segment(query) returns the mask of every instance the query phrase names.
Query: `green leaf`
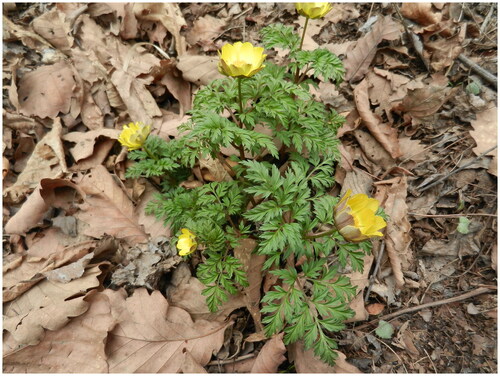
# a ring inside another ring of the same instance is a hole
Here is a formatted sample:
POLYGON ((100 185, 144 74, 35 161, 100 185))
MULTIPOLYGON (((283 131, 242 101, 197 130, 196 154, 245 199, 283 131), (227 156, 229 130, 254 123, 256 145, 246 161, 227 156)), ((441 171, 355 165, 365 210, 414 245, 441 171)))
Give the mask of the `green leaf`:
POLYGON ((380 320, 378 326, 375 331, 375 332, 380 338, 385 339, 390 339, 392 336, 394 332, 394 328, 393 327, 390 323, 383 320, 380 320))
POLYGON ((459 217, 459 223, 456 230, 462 234, 468 234, 469 232, 469 228, 470 220, 466 217, 459 217))
POLYGON ((261 29, 260 33, 262 37, 262 42, 266 49, 277 47, 294 50, 298 49, 300 41, 299 37, 292 27, 278 23, 267 26, 261 29))

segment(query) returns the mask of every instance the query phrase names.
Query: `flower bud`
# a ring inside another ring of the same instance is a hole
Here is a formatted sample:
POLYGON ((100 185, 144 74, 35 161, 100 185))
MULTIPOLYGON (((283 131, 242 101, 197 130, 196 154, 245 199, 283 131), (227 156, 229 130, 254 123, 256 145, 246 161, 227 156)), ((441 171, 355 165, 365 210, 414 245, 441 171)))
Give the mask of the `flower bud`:
POLYGON ((264 49, 261 47, 255 47, 249 42, 241 43, 243 42, 237 42, 233 44, 225 44, 219 52, 220 59, 218 67, 219 70, 222 74, 233 77, 251 77, 266 66, 262 64, 267 55, 263 53, 264 49))
POLYGON ((379 230, 386 228, 386 221, 380 216, 376 215, 379 205, 379 201, 364 194, 356 194, 351 196, 352 192, 349 189, 334 209, 335 226, 343 237, 347 240, 353 242, 359 242, 374 237, 382 237, 383 235, 379 230))
POLYGON ((143 145, 150 132, 150 125, 146 126, 139 122, 134 123, 129 123, 128 125, 124 125, 123 129, 119 136, 118 140, 120 144, 127 147, 129 151, 140 149, 143 145))
POLYGON ((311 19, 315 19, 323 17, 332 9, 331 3, 295 3, 296 10, 302 15, 311 19))
POLYGON ((179 250, 178 254, 181 256, 185 256, 190 254, 196 251, 197 246, 196 237, 190 230, 184 228, 180 230, 182 234, 179 236, 178 241, 176 246, 179 250))

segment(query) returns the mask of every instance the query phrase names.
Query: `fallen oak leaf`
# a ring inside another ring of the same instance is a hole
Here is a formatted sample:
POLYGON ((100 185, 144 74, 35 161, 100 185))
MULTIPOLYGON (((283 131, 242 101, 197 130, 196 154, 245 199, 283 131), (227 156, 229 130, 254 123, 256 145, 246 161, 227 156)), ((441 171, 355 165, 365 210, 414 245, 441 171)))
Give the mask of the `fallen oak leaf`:
POLYGON ((433 10, 433 3, 403 3, 401 8, 401 12, 403 16, 420 24, 425 26, 435 24, 441 21, 442 17, 442 13, 438 11, 433 10))
POLYGON ((40 342, 46 329, 54 331, 62 327, 68 322, 69 318, 79 316, 87 310, 89 304, 84 301, 84 297, 74 297, 82 294, 91 289, 97 287, 100 283, 97 277, 103 272, 98 265, 86 270, 82 277, 66 283, 45 280, 5 306, 4 313, 4 330, 9 331, 20 345, 35 345, 40 342))
POLYGON ((205 366, 209 361, 213 353, 217 352, 223 344, 225 328, 232 322, 222 324, 216 321, 198 320, 193 321, 189 314, 183 309, 171 306, 159 291, 154 291, 150 296, 146 289, 142 288, 134 291, 133 295, 127 298, 124 290, 115 291, 105 290, 112 304, 112 314, 117 319, 117 324, 108 337, 106 350, 108 357, 109 372, 117 373, 177 373, 183 366, 183 352, 188 351, 200 366, 205 366))
POLYGON ((82 300, 89 306, 87 311, 78 317, 71 319, 67 325, 55 331, 47 331, 40 343, 34 346, 29 346, 19 350, 9 333, 4 338, 4 348, 3 371, 17 373, 108 373, 108 367, 105 351, 106 341, 109 331, 114 327, 116 320, 111 313, 111 306, 109 297, 103 292, 92 292, 82 300))
POLYGON ((84 203, 79 206, 81 210, 74 215, 76 217, 90 226, 84 230, 86 235, 98 238, 105 234, 124 240, 131 245, 147 241, 148 237, 141 225, 138 223, 138 219, 135 213, 133 203, 120 186, 115 181, 112 176, 103 165, 99 165, 93 169, 86 175, 77 184, 87 195, 84 203))
POLYGON ((432 119, 432 117, 441 107, 458 89, 458 88, 453 89, 441 86, 426 86, 428 87, 414 89, 410 89, 406 95, 400 103, 394 107, 394 110, 402 112, 405 120, 415 125, 421 124, 432 119))
POLYGON ((25 195, 36 187, 41 179, 46 178, 55 178, 59 177, 65 172, 67 172, 64 150, 61 139, 62 135, 62 125, 60 119, 56 118, 53 124, 52 130, 45 135, 36 145, 27 163, 25 168, 18 177, 15 184, 4 190, 4 195, 9 194, 11 199, 15 202, 19 202, 25 195))
POLYGON ((284 333, 281 333, 274 336, 266 342, 260 351, 251 369, 250 373, 277 373, 279 365, 285 361, 286 359, 284 355, 287 350, 283 342, 284 333))

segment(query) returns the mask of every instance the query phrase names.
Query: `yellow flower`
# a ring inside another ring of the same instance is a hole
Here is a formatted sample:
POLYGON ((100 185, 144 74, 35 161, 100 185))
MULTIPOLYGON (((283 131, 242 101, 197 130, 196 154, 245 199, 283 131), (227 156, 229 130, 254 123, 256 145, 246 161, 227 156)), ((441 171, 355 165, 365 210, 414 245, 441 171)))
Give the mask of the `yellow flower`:
POLYGON ((144 143, 150 132, 150 125, 146 126, 139 122, 134 123, 129 123, 128 125, 124 125, 123 130, 120 134, 118 140, 120 144, 127 147, 129 151, 134 150, 141 148, 144 143))
POLYGON ((265 67, 263 63, 267 55, 263 53, 264 49, 261 47, 254 47, 250 42, 237 42, 233 44, 225 44, 219 52, 220 61, 218 67, 219 70, 222 74, 233 77, 251 77, 265 67))
POLYGON ((179 255, 181 256, 185 256, 190 254, 196 251, 197 246, 197 242, 195 241, 196 237, 190 230, 184 228, 180 230, 183 233, 179 236, 178 241, 176 246, 179 251, 179 255))
POLYGON ((315 19, 323 17, 332 9, 331 3, 295 3, 296 10, 302 15, 311 19, 315 19))
POLYGON ((337 205, 334 210, 335 225, 344 238, 349 241, 356 242, 362 241, 374 237, 382 237, 383 235, 379 230, 386 228, 386 222, 382 217, 376 215, 379 205, 379 201, 364 194, 356 194, 351 197, 351 190, 348 190, 344 196, 337 205))

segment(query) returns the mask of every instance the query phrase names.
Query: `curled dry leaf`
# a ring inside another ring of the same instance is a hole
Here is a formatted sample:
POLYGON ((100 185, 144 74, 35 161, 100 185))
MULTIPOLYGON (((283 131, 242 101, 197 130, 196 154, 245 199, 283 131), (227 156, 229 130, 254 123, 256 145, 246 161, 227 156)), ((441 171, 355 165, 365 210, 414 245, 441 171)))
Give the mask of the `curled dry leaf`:
POLYGON ((281 333, 274 336, 269 340, 265 344, 260 351, 251 369, 250 373, 277 373, 279 365, 285 361, 286 359, 284 355, 286 351, 286 348, 283 342, 284 333, 281 333))
POLYGON ((48 280, 54 282, 67 283, 75 279, 80 278, 84 274, 86 266, 88 265, 94 256, 93 251, 78 260, 70 264, 44 273, 48 280))
POLYGON ((79 316, 87 310, 88 304, 81 295, 85 294, 87 290, 97 287, 100 283, 97 277, 102 273, 98 265, 88 269, 82 277, 66 283, 46 280, 41 282, 19 297, 5 306, 4 313, 4 329, 10 332, 19 345, 36 345, 42 339, 45 329, 56 331, 65 325, 71 317, 79 316))
POLYGON ((76 86, 76 82, 71 67, 65 62, 59 62, 52 65, 45 65, 33 71, 26 74, 20 79, 18 93, 18 99, 21 113, 28 116, 34 115, 43 118, 49 117, 53 119, 60 113, 65 114, 69 113, 76 86))
POLYGON ((400 26, 392 20, 390 16, 386 16, 377 22, 369 33, 359 39, 356 45, 352 50, 348 51, 344 64, 346 71, 345 80, 351 82, 357 81, 363 78, 363 77, 368 70, 370 64, 375 56, 377 49, 377 45, 384 40, 393 40, 398 38, 401 33, 400 26))
POLYGON ((3 371, 17 373, 108 373, 108 367, 105 350, 107 334, 115 326, 116 318, 111 315, 111 306, 109 298, 105 293, 97 292, 88 295, 83 301, 89 307, 85 313, 73 319, 65 326, 55 331, 47 331, 39 344, 18 350, 10 343, 9 338, 4 339, 4 350, 3 371))
POLYGON ((100 165, 95 168, 80 181, 78 185, 83 191, 89 195, 80 207, 81 211, 77 212, 75 216, 90 226, 84 230, 86 235, 98 238, 105 234, 111 235, 119 239, 123 239, 131 245, 147 241, 148 237, 139 223, 134 210, 134 206, 131 200, 117 184, 105 167, 100 165))
POLYGON ((62 175, 62 173, 67 171, 64 150, 61 139, 62 133, 62 127, 60 119, 58 118, 54 121, 52 130, 45 135, 36 145, 34 150, 29 159, 25 168, 18 177, 16 183, 4 190, 4 195, 9 194, 12 201, 19 202, 25 195, 36 187, 41 179, 46 178, 56 178, 62 175))
POLYGON ((371 111, 368 90, 368 84, 367 80, 363 80, 360 84, 358 84, 354 90, 354 98, 358 112, 364 123, 371 133, 389 153, 394 158, 401 156, 401 151, 399 146, 397 130, 393 128, 387 123, 383 123, 381 117, 375 114, 371 111))
POLYGON ((401 8, 401 12, 403 16, 425 26, 437 23, 441 21, 442 17, 442 13, 435 9, 432 3, 403 3, 401 8))
POLYGON ((385 239, 386 249, 396 282, 399 287, 404 286, 403 270, 408 270, 412 261, 412 253, 409 249, 411 241, 410 233, 411 227, 407 217, 408 209, 407 202, 407 180, 406 176, 402 176, 386 181, 377 182, 377 190, 375 197, 381 203, 390 219, 387 223, 387 227, 385 233, 385 239))
POLYGON ((168 91, 179 101, 180 107, 180 117, 183 117, 187 111, 191 109, 192 96, 191 95, 191 84, 182 78, 182 74, 175 66, 172 60, 161 60, 162 66, 165 66, 166 70, 165 74, 162 78, 160 82, 167 87, 168 91))
POLYGON ((229 324, 204 320, 192 320, 191 316, 183 309, 171 306, 159 291, 154 291, 150 296, 146 289, 138 289, 127 299, 125 290, 115 291, 105 290, 112 303, 112 314, 117 320, 117 324, 108 337, 107 348, 109 372, 116 373, 178 373, 183 366, 183 353, 188 350, 196 362, 203 367, 208 363, 213 353, 217 352, 221 347, 224 339, 224 331, 229 324))
POLYGON ((94 152, 94 147, 99 137, 104 137, 116 140, 119 136, 122 130, 114 129, 106 129, 102 128, 104 129, 92 130, 85 132, 71 132, 66 134, 62 137, 64 141, 70 142, 76 144, 71 148, 69 150, 76 162, 80 161, 91 156, 94 152))
POLYGON ((160 22, 174 38, 176 51, 178 56, 184 55, 186 51, 186 45, 185 38, 180 34, 181 28, 187 25, 178 3, 135 3, 133 9, 136 16, 139 20, 160 22))

